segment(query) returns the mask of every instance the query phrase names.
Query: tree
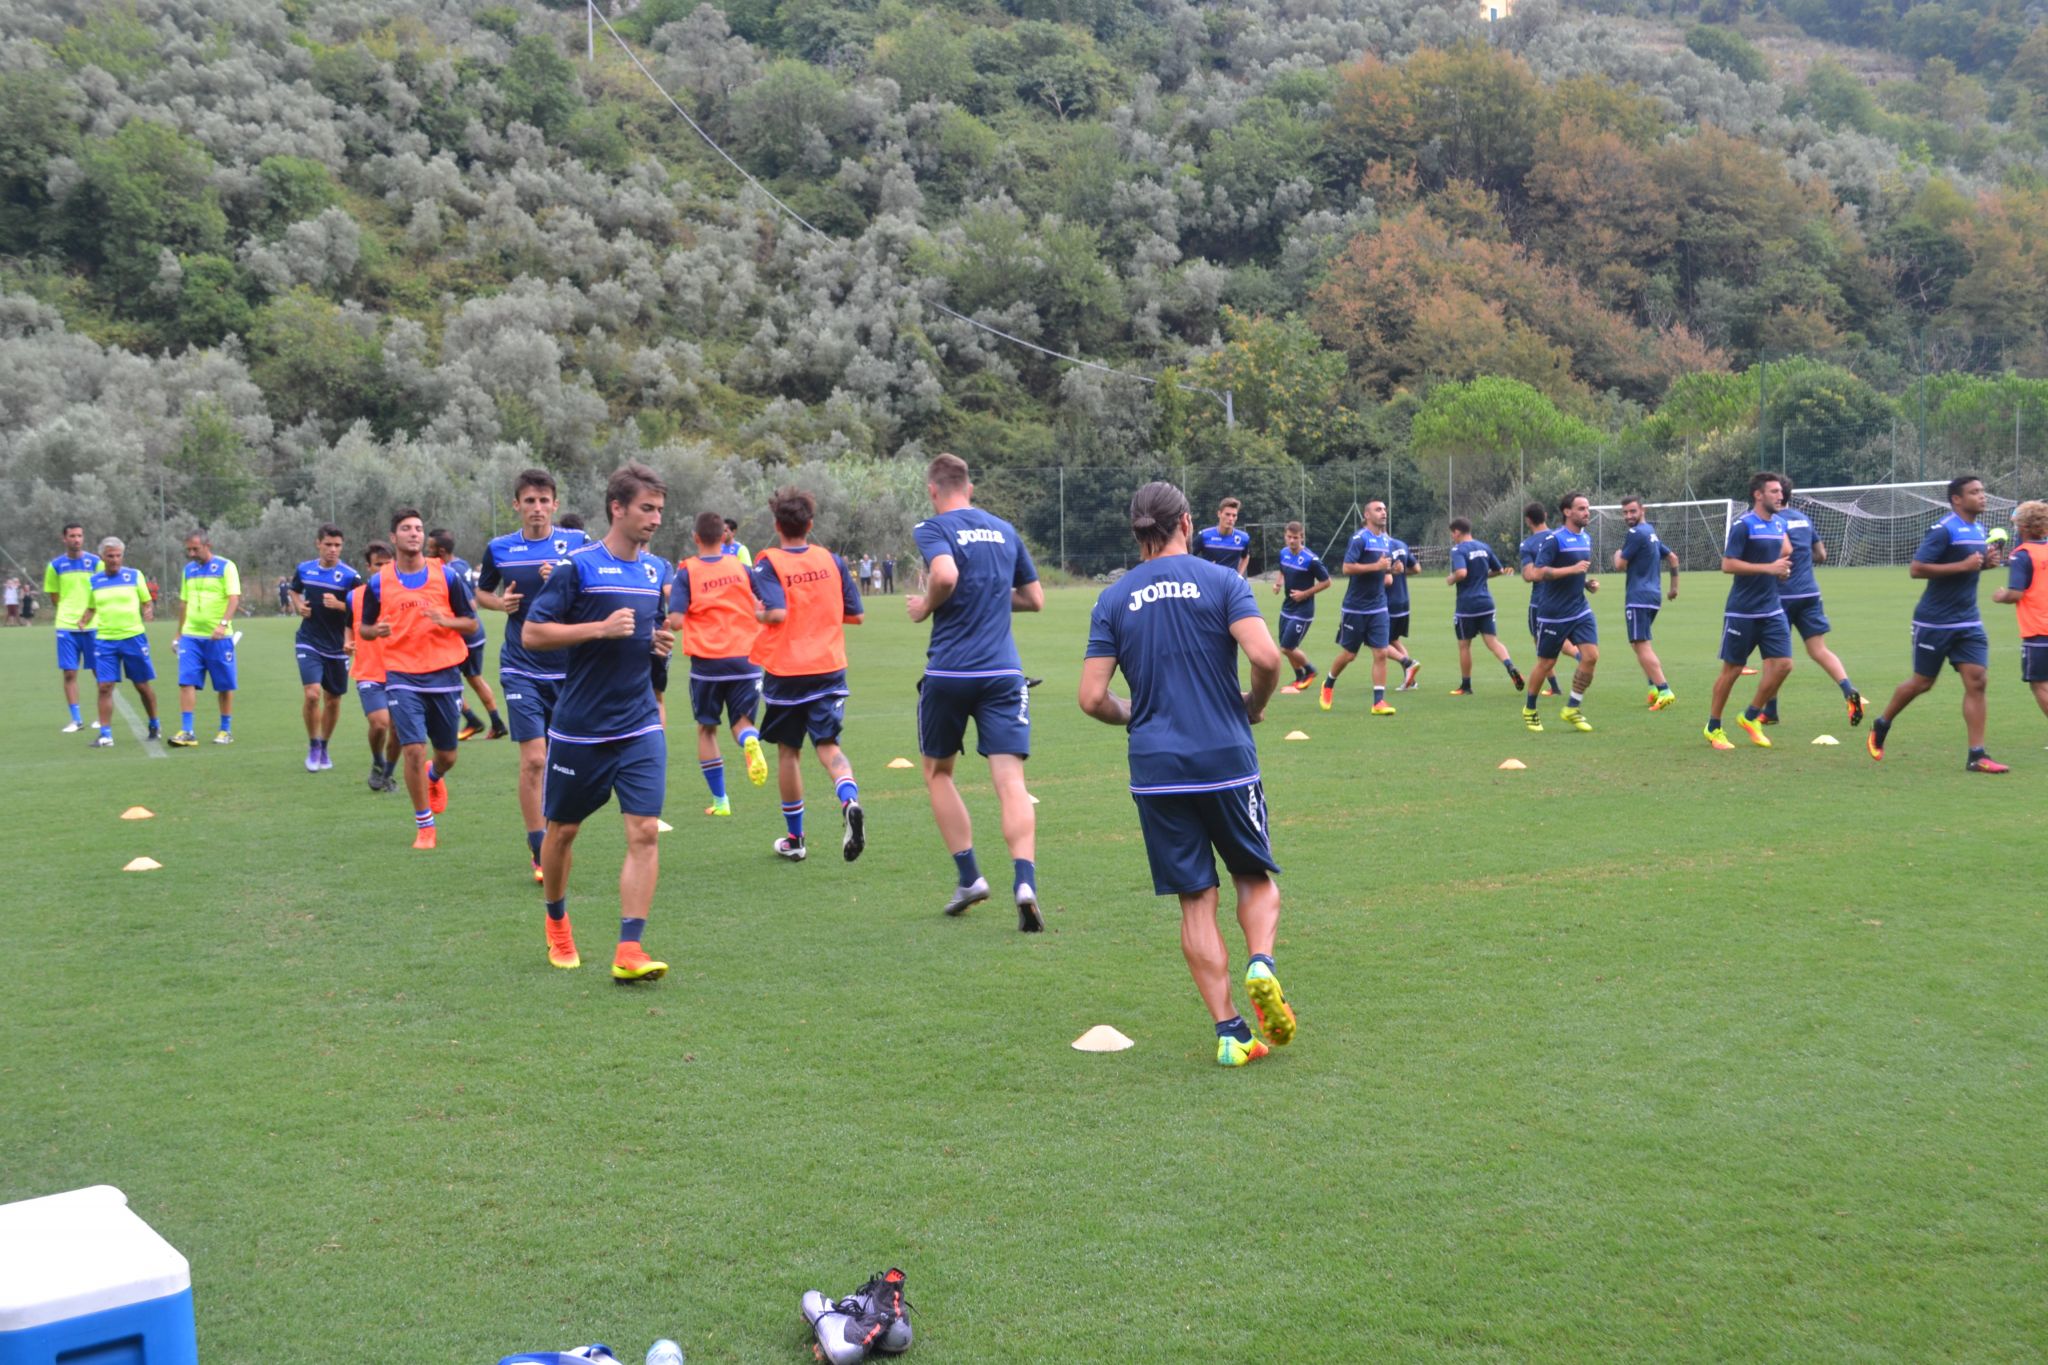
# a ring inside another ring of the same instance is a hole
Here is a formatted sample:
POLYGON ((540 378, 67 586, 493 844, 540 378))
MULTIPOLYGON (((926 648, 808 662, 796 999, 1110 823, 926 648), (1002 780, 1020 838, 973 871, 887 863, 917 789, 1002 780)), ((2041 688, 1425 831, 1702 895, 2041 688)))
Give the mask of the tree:
POLYGON ((582 102, 575 69, 551 37, 531 33, 519 41, 497 81, 506 117, 530 123, 552 138, 562 136, 582 102))
POLYGON ((76 88, 55 71, 0 71, 0 254, 26 253, 35 247, 49 206, 48 167, 53 157, 72 155, 78 146, 79 97, 76 88))
POLYGON ((1762 53, 1753 43, 1734 30, 1716 25, 1701 24, 1693 27, 1686 33, 1686 45, 1691 51, 1740 77, 1745 81, 1754 83, 1767 81, 1770 75, 1769 66, 1762 53))
POLYGON ((90 140, 79 152, 79 179, 66 196, 55 224, 58 240, 92 273, 118 309, 133 314, 148 308, 148 288, 157 276, 161 251, 215 253, 225 245, 227 222, 212 182, 213 160, 195 143, 165 125, 137 117, 110 136, 90 140))
POLYGON ((1184 370, 1169 370, 1160 390, 1159 442, 1168 450, 1185 453, 1191 446, 1214 445, 1226 425, 1224 407, 1213 395, 1229 392, 1239 429, 1265 437, 1275 449, 1300 462, 1315 463, 1350 454, 1356 442, 1357 415, 1343 405, 1346 365, 1343 354, 1325 349, 1311 327, 1299 316, 1271 317, 1249 315, 1227 307, 1222 311, 1224 345, 1195 358, 1184 370))
POLYGON ((1461 502, 1494 500, 1520 483, 1525 458, 1570 454, 1598 445, 1601 434, 1587 424, 1560 411, 1548 397, 1526 383, 1497 376, 1483 376, 1469 381, 1438 384, 1430 390, 1411 424, 1411 447, 1421 473, 1440 496, 1454 493, 1461 502))
POLYGON ((383 403, 381 389, 382 351, 371 320, 359 313, 348 314, 302 285, 264 305, 251 328, 252 373, 268 398, 273 415, 286 425, 312 417, 339 428, 360 418, 381 419, 383 403))
POLYGON ((338 201, 338 191, 326 166, 318 162, 295 156, 275 155, 262 159, 257 168, 257 176, 263 192, 263 204, 257 228, 270 235, 276 235, 291 224, 317 215, 338 201))

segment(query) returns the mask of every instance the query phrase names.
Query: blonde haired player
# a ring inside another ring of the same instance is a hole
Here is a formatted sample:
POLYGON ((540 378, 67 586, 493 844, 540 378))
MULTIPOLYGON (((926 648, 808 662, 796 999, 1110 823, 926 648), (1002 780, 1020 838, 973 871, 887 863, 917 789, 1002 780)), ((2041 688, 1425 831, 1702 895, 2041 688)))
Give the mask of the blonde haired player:
POLYGON ((2016 606, 2022 645, 2022 679, 2028 684, 2044 714, 2048 714, 2048 502, 2035 500, 2021 503, 2012 515, 2019 542, 2010 552, 2007 585, 1994 590, 1995 602, 2016 606))

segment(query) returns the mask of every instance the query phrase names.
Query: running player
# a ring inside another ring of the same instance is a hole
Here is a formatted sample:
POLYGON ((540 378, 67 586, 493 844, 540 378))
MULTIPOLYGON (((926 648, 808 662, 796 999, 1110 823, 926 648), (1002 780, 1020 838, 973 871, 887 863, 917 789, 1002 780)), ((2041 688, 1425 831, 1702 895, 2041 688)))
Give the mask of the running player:
MULTIPOLYGON (((467 641, 468 653, 459 671, 465 682, 485 707, 489 720, 487 739, 503 739, 509 732, 497 708, 497 700, 483 673, 487 636, 479 617, 476 633, 467 641)), ((442 560, 467 584, 472 582, 472 567, 457 554, 452 533, 445 529, 438 528, 428 531, 427 552, 429 557, 442 560)), ((460 710, 462 726, 457 737, 464 742, 486 732, 486 723, 463 703, 460 710)))
POLYGON ((1411 629, 1409 577, 1420 571, 1419 559, 1405 541, 1392 536, 1389 530, 1389 513, 1385 502, 1374 500, 1364 508, 1365 515, 1388 541, 1390 566, 1386 587, 1389 616, 1389 660, 1403 669, 1404 680, 1396 691, 1416 691, 1420 665, 1411 656, 1404 642, 1411 629))
MULTIPOLYGON (((353 674, 366 723, 372 766, 366 783, 372 792, 392 791, 397 785, 395 775, 401 752, 389 709, 383 639, 365 634, 360 614, 368 591, 360 578, 344 599, 323 592, 323 604, 331 611, 338 605, 349 613, 353 634, 353 674)), ((392 546, 382 540, 370 542, 365 548, 365 567, 370 578, 377 577, 393 558, 392 546)))
POLYGON ((1193 550, 1199 558, 1234 569, 1242 578, 1249 563, 1249 535, 1236 527, 1242 505, 1236 497, 1226 497, 1218 504, 1216 525, 1201 532, 1193 550))
POLYGON ((425 556, 426 529, 418 509, 400 508, 392 517, 393 561, 367 583, 359 634, 383 640, 388 704, 401 746, 406 785, 415 811, 415 849, 434 849, 437 842, 436 816, 445 811, 448 799, 445 777, 456 763, 457 715, 462 686, 459 670, 467 654, 467 640, 475 631, 475 610, 468 584, 444 563, 425 556))
POLYGON ((230 560, 214 555, 208 533, 196 529, 186 538, 177 645, 179 660, 181 726, 168 742, 173 747, 191 747, 197 743, 193 730, 197 688, 210 683, 217 696, 219 726, 214 742, 219 745, 232 744, 232 703, 237 684, 233 622, 242 598, 238 567, 230 560))
POLYGON ((1749 483, 1753 507, 1730 527, 1721 570, 1733 578, 1725 605, 1721 655, 1722 665, 1713 690, 1709 722, 1703 734, 1715 750, 1733 749, 1722 726, 1724 707, 1753 650, 1764 657, 1756 694, 1738 722, 1755 746, 1770 748, 1771 742, 1763 731, 1763 710, 1792 670, 1790 634, 1776 588, 1791 574, 1792 546, 1778 509, 1782 506, 1782 477, 1771 472, 1758 472, 1749 483))
POLYGON ((2044 714, 2048 714, 2048 502, 2026 501, 2015 508, 2012 516, 2019 543, 2013 548, 2009 562, 2007 585, 1994 591, 1994 601, 2016 606, 2022 651, 2022 680, 2028 684, 2044 714))
POLYGON ((1336 681, 1363 648, 1372 651, 1373 715, 1393 715, 1396 709, 1386 702, 1388 619, 1385 584, 1392 565, 1389 543, 1368 521, 1348 541, 1341 568, 1348 581, 1336 639, 1339 649, 1319 693, 1319 706, 1326 711, 1333 708, 1336 681))
POLYGON ((70 719, 60 732, 73 734, 84 728, 78 696, 77 676, 80 668, 96 670, 96 641, 92 631, 79 629, 79 620, 91 606, 92 578, 102 570, 99 556, 85 551, 83 525, 72 521, 62 528, 63 553, 47 562, 42 588, 53 603, 57 658, 70 719))
POLYGON ((667 622, 670 631, 679 632, 690 662, 689 697, 696 725, 699 762, 713 801, 704 814, 723 817, 732 814, 718 740, 721 723, 728 723, 744 754, 749 780, 758 787, 766 782, 767 766, 755 720, 761 692, 761 669, 747 657, 760 630, 749 570, 721 548, 724 525, 716 513, 700 512, 692 530, 698 553, 682 562, 671 586, 667 622))
POLYGON ((106 537, 99 547, 100 571, 90 579, 90 597, 77 625, 78 632, 93 631, 96 641, 95 667, 98 695, 98 731, 93 747, 113 747, 111 721, 117 687, 124 673, 144 704, 148 722, 147 740, 160 739, 161 735, 153 685, 155 674, 144 624, 154 619, 153 601, 146 578, 136 569, 124 566, 125 543, 117 537, 106 537))
POLYGON ((1284 694, 1299 694, 1319 675, 1301 647, 1315 616, 1315 596, 1328 589, 1333 581, 1320 557, 1305 546, 1305 529, 1301 521, 1289 521, 1284 529, 1285 545, 1279 557, 1279 568, 1274 579, 1274 591, 1285 595, 1280 611, 1279 647, 1294 669, 1293 682, 1279 690, 1284 694))
POLYGON ((1170 483, 1154 482, 1137 490, 1129 513, 1143 562, 1102 592, 1093 610, 1078 698, 1084 713, 1127 731, 1130 781, 1156 893, 1179 898, 1183 955, 1214 1022, 1218 1064, 1240 1067, 1291 1041, 1297 1026, 1272 966, 1281 901, 1253 732, 1279 679, 1280 656, 1247 583, 1227 570, 1187 553, 1193 529, 1186 498, 1170 483), (1245 984, 1265 1039, 1257 1038, 1232 1004, 1227 949, 1218 926, 1219 884, 1214 858, 1219 852, 1231 876, 1249 960, 1245 984), (1237 657, 1241 648, 1250 666, 1250 691, 1239 692, 1237 657), (1130 694, 1128 701, 1109 690, 1113 674, 1121 668, 1130 694))
POLYGON ((522 527, 488 542, 480 570, 476 600, 482 606, 508 615, 499 655, 500 683, 520 761, 517 789, 533 880, 541 882, 540 853, 544 836, 542 803, 548 730, 559 685, 566 676, 567 657, 555 652, 535 651, 525 645, 521 631, 530 603, 537 598, 552 570, 589 539, 584 531, 556 517, 557 484, 547 470, 528 468, 516 476, 514 496, 522 527))
POLYGON ((990 896, 974 855, 970 815, 953 780, 969 721, 974 723, 978 752, 987 759, 1000 810, 1003 835, 1013 863, 1013 896, 1020 932, 1043 931, 1035 867, 1035 815, 1025 783, 1023 766, 1030 752, 1029 693, 1011 629, 1012 612, 1043 610, 1043 589, 1022 538, 1011 524, 971 504, 973 487, 965 461, 943 452, 927 465, 927 490, 934 514, 916 525, 913 535, 927 570, 926 593, 905 598, 911 622, 932 621, 931 640, 917 708, 919 750, 933 816, 956 866, 957 885, 943 912, 956 916, 990 896))
POLYGON ((798 488, 779 489, 769 503, 780 543, 757 554, 751 575, 763 628, 749 657, 763 670, 762 739, 778 747, 778 782, 787 834, 775 842, 774 853, 795 863, 806 858, 801 752, 807 736, 831 779, 842 812, 842 856, 851 863, 865 848, 865 818, 851 766, 839 743, 848 693, 843 625, 861 625, 864 611, 858 585, 839 555, 807 541, 817 508, 813 495, 798 488))
MULTIPOLYGON (((1518 546, 1518 567, 1521 578, 1532 585, 1527 610, 1527 630, 1533 642, 1538 641, 1537 602, 1541 595, 1533 572, 1535 552, 1550 533, 1547 510, 1540 502, 1530 501, 1522 510, 1528 533, 1518 546)), ((1567 639, 1563 646, 1563 655, 1577 660, 1578 647, 1567 639)), ((1555 676, 1550 676, 1547 681, 1549 695, 1556 696, 1562 693, 1555 676)))
MULTIPOLYGON (((1845 666, 1830 648, 1825 637, 1831 632, 1815 574, 1815 564, 1827 562, 1827 548, 1809 518, 1789 505, 1793 490, 1788 480, 1783 486, 1784 503, 1781 512, 1792 548, 1790 576, 1778 583, 1780 601, 1791 627, 1798 631, 1808 654, 1841 689, 1851 726, 1860 725, 1864 712, 1864 700, 1848 678, 1845 666)), ((1764 724, 1779 724, 1778 697, 1774 696, 1766 708, 1764 724)))
POLYGON ((1997 566, 1997 552, 1979 521, 1987 501, 1982 481, 1971 474, 1953 478, 1946 487, 1952 512, 1930 529, 1914 553, 1909 574, 1928 583, 1912 617, 1913 674, 1898 687, 1866 739, 1872 759, 1882 760, 1889 730, 1906 706, 1936 685, 1944 659, 1956 669, 1964 685, 1963 710, 1969 747, 1966 771, 2001 774, 2010 770, 1989 757, 1985 749, 1986 689, 1989 643, 1978 613, 1978 578, 1983 568, 1997 566))
POLYGON ((304 767, 312 773, 332 767, 327 750, 338 719, 340 697, 348 690, 347 632, 351 621, 346 605, 350 593, 363 580, 342 558, 344 536, 341 528, 330 523, 321 525, 316 532, 316 559, 299 563, 287 585, 289 608, 302 619, 295 636, 295 654, 302 685, 302 718, 309 741, 304 767))
POLYGON ((566 652, 567 667, 548 734, 548 775, 543 803, 547 827, 542 853, 548 960, 561 969, 581 966, 566 906, 572 847, 583 822, 616 795, 625 824, 626 853, 620 877, 620 932, 611 971, 617 982, 653 981, 667 972, 667 964, 649 957, 641 942, 658 879, 658 827, 666 788, 666 743, 644 658, 671 653, 675 638, 664 621, 664 592, 673 576, 670 564, 647 551, 664 513, 666 488, 652 469, 630 462, 612 474, 605 489, 609 528, 603 539, 574 551, 552 574, 525 617, 522 637, 533 650, 566 652))
POLYGON ((1665 596, 1661 581, 1663 569, 1669 570, 1668 600, 1675 601, 1679 590, 1680 562, 1677 554, 1661 541, 1654 526, 1646 519, 1643 501, 1637 496, 1624 497, 1620 507, 1629 530, 1621 547, 1613 555, 1613 569, 1626 574, 1624 613, 1627 638, 1648 681, 1648 710, 1663 711, 1676 701, 1652 643, 1652 628, 1665 596))
POLYGON ((1472 639, 1479 638, 1504 667, 1516 692, 1522 692, 1525 681, 1513 664, 1508 649, 1497 638, 1496 609, 1489 587, 1490 580, 1509 571, 1485 543, 1472 538, 1470 521, 1459 516, 1448 523, 1453 544, 1447 581, 1456 591, 1453 625, 1460 652, 1461 682, 1451 695, 1472 695, 1472 639))
POLYGON ((1559 502, 1562 525, 1544 535, 1525 574, 1537 585, 1532 600, 1537 628, 1537 662, 1528 680, 1523 717, 1527 729, 1539 733, 1543 727, 1536 710, 1540 686, 1553 675, 1557 661, 1568 645, 1577 646, 1577 664, 1560 719, 1576 730, 1589 733, 1593 728, 1582 714, 1583 697, 1592 682, 1598 659, 1597 627, 1587 595, 1599 589, 1598 580, 1591 576, 1592 547, 1584 530, 1590 519, 1590 502, 1583 492, 1566 493, 1559 502))

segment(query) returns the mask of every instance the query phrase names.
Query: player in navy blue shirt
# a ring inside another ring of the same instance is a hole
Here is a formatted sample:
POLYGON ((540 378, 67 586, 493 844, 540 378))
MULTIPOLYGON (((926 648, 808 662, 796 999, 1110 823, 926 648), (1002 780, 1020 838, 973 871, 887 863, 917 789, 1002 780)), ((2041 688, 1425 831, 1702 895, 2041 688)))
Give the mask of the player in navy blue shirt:
POLYGON ((1404 691, 1416 690, 1420 667, 1403 643, 1411 630, 1411 604, 1408 578, 1420 570, 1419 559, 1406 542, 1390 535, 1388 505, 1375 498, 1364 507, 1365 518, 1387 540, 1390 564, 1385 586, 1389 616, 1388 637, 1388 659, 1404 671, 1403 683, 1395 690, 1404 691))
MULTIPOLYGON (((1539 634, 1536 616, 1536 604, 1540 595, 1534 570, 1535 553, 1550 533, 1547 510, 1540 502, 1530 501, 1523 509, 1524 522, 1528 532, 1519 544, 1517 568, 1520 577, 1531 586, 1526 615, 1526 629, 1534 645, 1539 634)), ((1578 656, 1577 646, 1567 639, 1563 646, 1563 655, 1576 660, 1578 656)), ((1561 688, 1553 675, 1547 679, 1548 693, 1553 696, 1561 695, 1561 688)))
POLYGON ((1130 517, 1143 561, 1103 591, 1093 609, 1078 699, 1084 713, 1127 730, 1130 780, 1157 894, 1179 897, 1183 954, 1216 1027, 1218 1063, 1241 1066, 1292 1040, 1296 1024, 1272 967, 1280 899, 1252 725, 1259 721, 1279 679, 1280 656, 1247 583, 1231 569, 1203 562, 1187 552, 1193 529, 1186 498, 1171 484, 1156 481, 1136 491, 1130 517), (1245 981, 1266 1040, 1259 1040, 1232 1006, 1227 950, 1218 926, 1218 852, 1231 875, 1250 961, 1245 981), (1251 667, 1251 691, 1239 691, 1237 658, 1241 647, 1251 667), (1130 690, 1128 701, 1109 690, 1118 669, 1130 690))
POLYGON ((476 595, 478 604, 508 616, 499 654, 499 684, 510 719, 510 735, 520 752, 518 792, 533 880, 541 881, 540 850, 545 832, 542 808, 547 734, 559 686, 566 677, 567 658, 559 652, 528 649, 521 632, 530 605, 538 598, 551 572, 589 540, 584 530, 556 522, 557 486, 551 473, 532 467, 517 476, 514 493, 522 527, 488 542, 479 571, 476 595))
MULTIPOLYGON (((1779 581, 1779 597, 1790 627, 1798 631, 1808 654, 1837 685, 1843 696, 1851 726, 1860 725, 1864 712, 1863 699, 1848 677, 1845 666, 1826 641, 1832 626, 1825 612, 1815 571, 1816 564, 1827 562, 1826 546, 1809 517, 1789 505, 1794 491, 1788 479, 1783 484, 1786 504, 1781 513, 1792 548, 1790 576, 1779 581)), ((1774 696, 1765 709, 1764 724, 1779 724, 1779 696, 1774 696)))
POLYGON ((1914 553, 1908 571, 1927 585, 1912 617, 1913 672, 1895 691, 1883 714, 1874 721, 1866 745, 1873 759, 1882 760, 1888 732, 1906 706, 1933 687, 1945 661, 1955 668, 1965 686, 1962 705, 1969 745, 1967 771, 2004 774, 2010 769, 1990 758, 1985 748, 1987 671, 1990 645, 1979 614, 1978 585, 1981 570, 1999 566, 1998 546, 1989 540, 1980 521, 1988 501, 1981 478, 1966 474, 1952 479, 1946 488, 1952 512, 1931 527, 1914 553))
POLYGON ((1236 527, 1241 507, 1240 500, 1228 496, 1220 502, 1217 509, 1217 524, 1202 531, 1192 548, 1200 558, 1228 567, 1243 577, 1249 561, 1249 535, 1236 527))
POLYGON ((1792 548, 1780 510, 1784 499, 1782 476, 1767 471, 1754 474, 1750 483, 1751 508, 1730 526, 1721 571, 1732 577, 1724 610, 1720 671, 1713 688, 1709 721, 1702 734, 1715 750, 1732 749, 1721 720, 1734 685, 1753 651, 1762 653, 1756 696, 1737 721, 1755 746, 1772 747, 1761 722, 1765 706, 1777 693, 1792 669, 1790 632, 1778 595, 1778 584, 1791 573, 1792 548))
POLYGON ((1319 692, 1319 707, 1325 711, 1332 709, 1337 679, 1362 650, 1370 650, 1373 697, 1372 715, 1392 715, 1395 709, 1385 701, 1389 631, 1389 614, 1386 602, 1385 582, 1392 565, 1390 542, 1367 522, 1349 539, 1340 568, 1348 583, 1341 605, 1337 636, 1338 652, 1319 692))
POLYGON ((1664 599, 1662 570, 1669 569, 1668 600, 1677 600, 1680 572, 1680 559, 1657 535, 1654 525, 1647 520, 1642 499, 1630 495, 1622 500, 1621 509, 1629 529, 1623 543, 1613 556, 1613 568, 1626 574, 1624 608, 1626 635, 1648 680, 1648 710, 1663 711, 1676 701, 1652 643, 1652 627, 1664 599))
POLYGON ((1300 521, 1289 521, 1284 530, 1285 542, 1274 579, 1274 591, 1284 597, 1279 613, 1279 647, 1294 669, 1293 682, 1279 690, 1284 694, 1299 694, 1319 673, 1300 647, 1315 616, 1315 596, 1329 588, 1332 580, 1324 563, 1305 543, 1305 528, 1300 521))
POLYGON ((1543 533, 1523 574, 1536 586, 1531 599, 1537 631, 1537 663, 1528 678, 1523 717, 1526 729, 1537 733, 1544 729, 1537 713, 1539 690, 1568 646, 1577 647, 1577 664, 1560 719, 1579 732, 1593 729, 1582 713, 1583 696, 1593 679, 1598 657, 1597 628, 1587 594, 1598 590, 1599 581, 1591 576, 1592 547, 1584 530, 1590 519, 1590 500, 1576 490, 1560 498, 1561 527, 1543 533))
POLYGON ((287 585, 289 607, 302 619, 295 635, 295 655, 302 684, 302 719, 308 737, 307 772, 332 767, 327 749, 338 720, 340 698, 348 691, 350 613, 345 603, 349 593, 362 580, 359 574, 341 558, 345 542, 341 527, 323 523, 316 532, 317 558, 299 563, 287 585), (329 594, 340 607, 328 605, 329 594))
POLYGON ((646 549, 662 522, 666 489, 652 469, 630 462, 611 475, 605 493, 610 526, 603 540, 577 549, 555 570, 525 616, 522 637, 532 650, 566 652, 566 668, 549 729, 544 810, 547 826, 541 854, 549 960, 559 968, 580 967, 567 910, 567 886, 572 847, 583 822, 616 795, 625 822, 626 854, 620 880, 621 921, 611 976, 619 982, 652 981, 666 973, 667 965, 648 956, 641 942, 658 879, 657 828, 665 794, 666 742, 646 658, 672 652, 675 636, 665 625, 665 598, 673 567, 646 549))
POLYGON ((990 895, 974 854, 971 821, 953 775, 970 719, 975 727, 978 752, 987 758, 1013 868, 1013 892, 1020 932, 1043 930, 1035 867, 1035 815, 1023 775, 1030 748, 1029 692, 1010 626, 1013 611, 1040 612, 1044 601, 1042 585, 1022 538, 1011 524, 971 504, 973 487, 965 461, 947 452, 929 462, 926 484, 934 515, 915 525, 914 538, 927 570, 926 592, 905 600, 910 621, 933 623, 917 711, 918 741, 932 812, 956 868, 957 884, 943 911, 955 917, 990 895))
POLYGON ((1452 545, 1447 583, 1455 589, 1453 625, 1459 648, 1462 682, 1450 695, 1472 695, 1472 639, 1479 638, 1503 666, 1518 694, 1526 685, 1513 663, 1508 648, 1497 638, 1496 607, 1490 589, 1490 580, 1509 571, 1485 543, 1472 538, 1470 521, 1459 516, 1449 523, 1452 545))
MULTIPOLYGON (((496 698, 483 674, 487 636, 479 617, 476 632, 468 639, 468 654, 460 670, 467 685, 485 706, 489 719, 489 739, 505 738, 508 730, 498 710, 496 698)), ((428 552, 431 557, 440 559, 467 584, 475 585, 471 565, 457 554, 452 532, 436 527, 428 532, 428 552)), ((458 738, 465 741, 485 733, 485 723, 464 704, 461 711, 463 726, 458 738)))

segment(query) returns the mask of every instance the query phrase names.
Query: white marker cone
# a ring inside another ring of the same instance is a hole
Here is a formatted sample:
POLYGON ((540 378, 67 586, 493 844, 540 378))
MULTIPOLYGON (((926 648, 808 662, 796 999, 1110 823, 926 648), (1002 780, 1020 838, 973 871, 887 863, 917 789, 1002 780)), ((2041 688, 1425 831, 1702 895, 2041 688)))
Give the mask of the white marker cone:
POLYGON ((1307 733, 1299 730, 1295 730, 1285 734, 1284 739, 1288 741, 1307 741, 1310 737, 1307 733))
POLYGON ((1838 746, 1839 742, 1837 738, 1831 735, 1822 734, 1810 741, 1814 746, 1838 746))
POLYGON ((897 757, 889 762, 886 766, 891 769, 910 769, 915 766, 909 759, 902 757, 897 757))
POLYGON ((1028 794, 1031 804, 1040 804, 1040 799, 1035 795, 1028 794))
POLYGON ((128 872, 136 872, 158 870, 163 866, 147 856, 135 858, 125 865, 122 870, 128 872))
POLYGON ((1527 765, 1517 759, 1509 758, 1497 766, 1501 770, 1526 770, 1527 765))
POLYGON ((1080 1051, 1101 1053, 1122 1051, 1134 1046, 1133 1041, 1111 1026, 1105 1024, 1092 1027, 1072 1043, 1073 1048, 1080 1051))
POLYGON ((664 820, 657 818, 656 826, 658 833, 672 832, 675 827, 671 824, 664 820))
POLYGON ((123 820, 144 820, 154 818, 154 812, 140 806, 132 806, 121 813, 119 818, 123 820))

